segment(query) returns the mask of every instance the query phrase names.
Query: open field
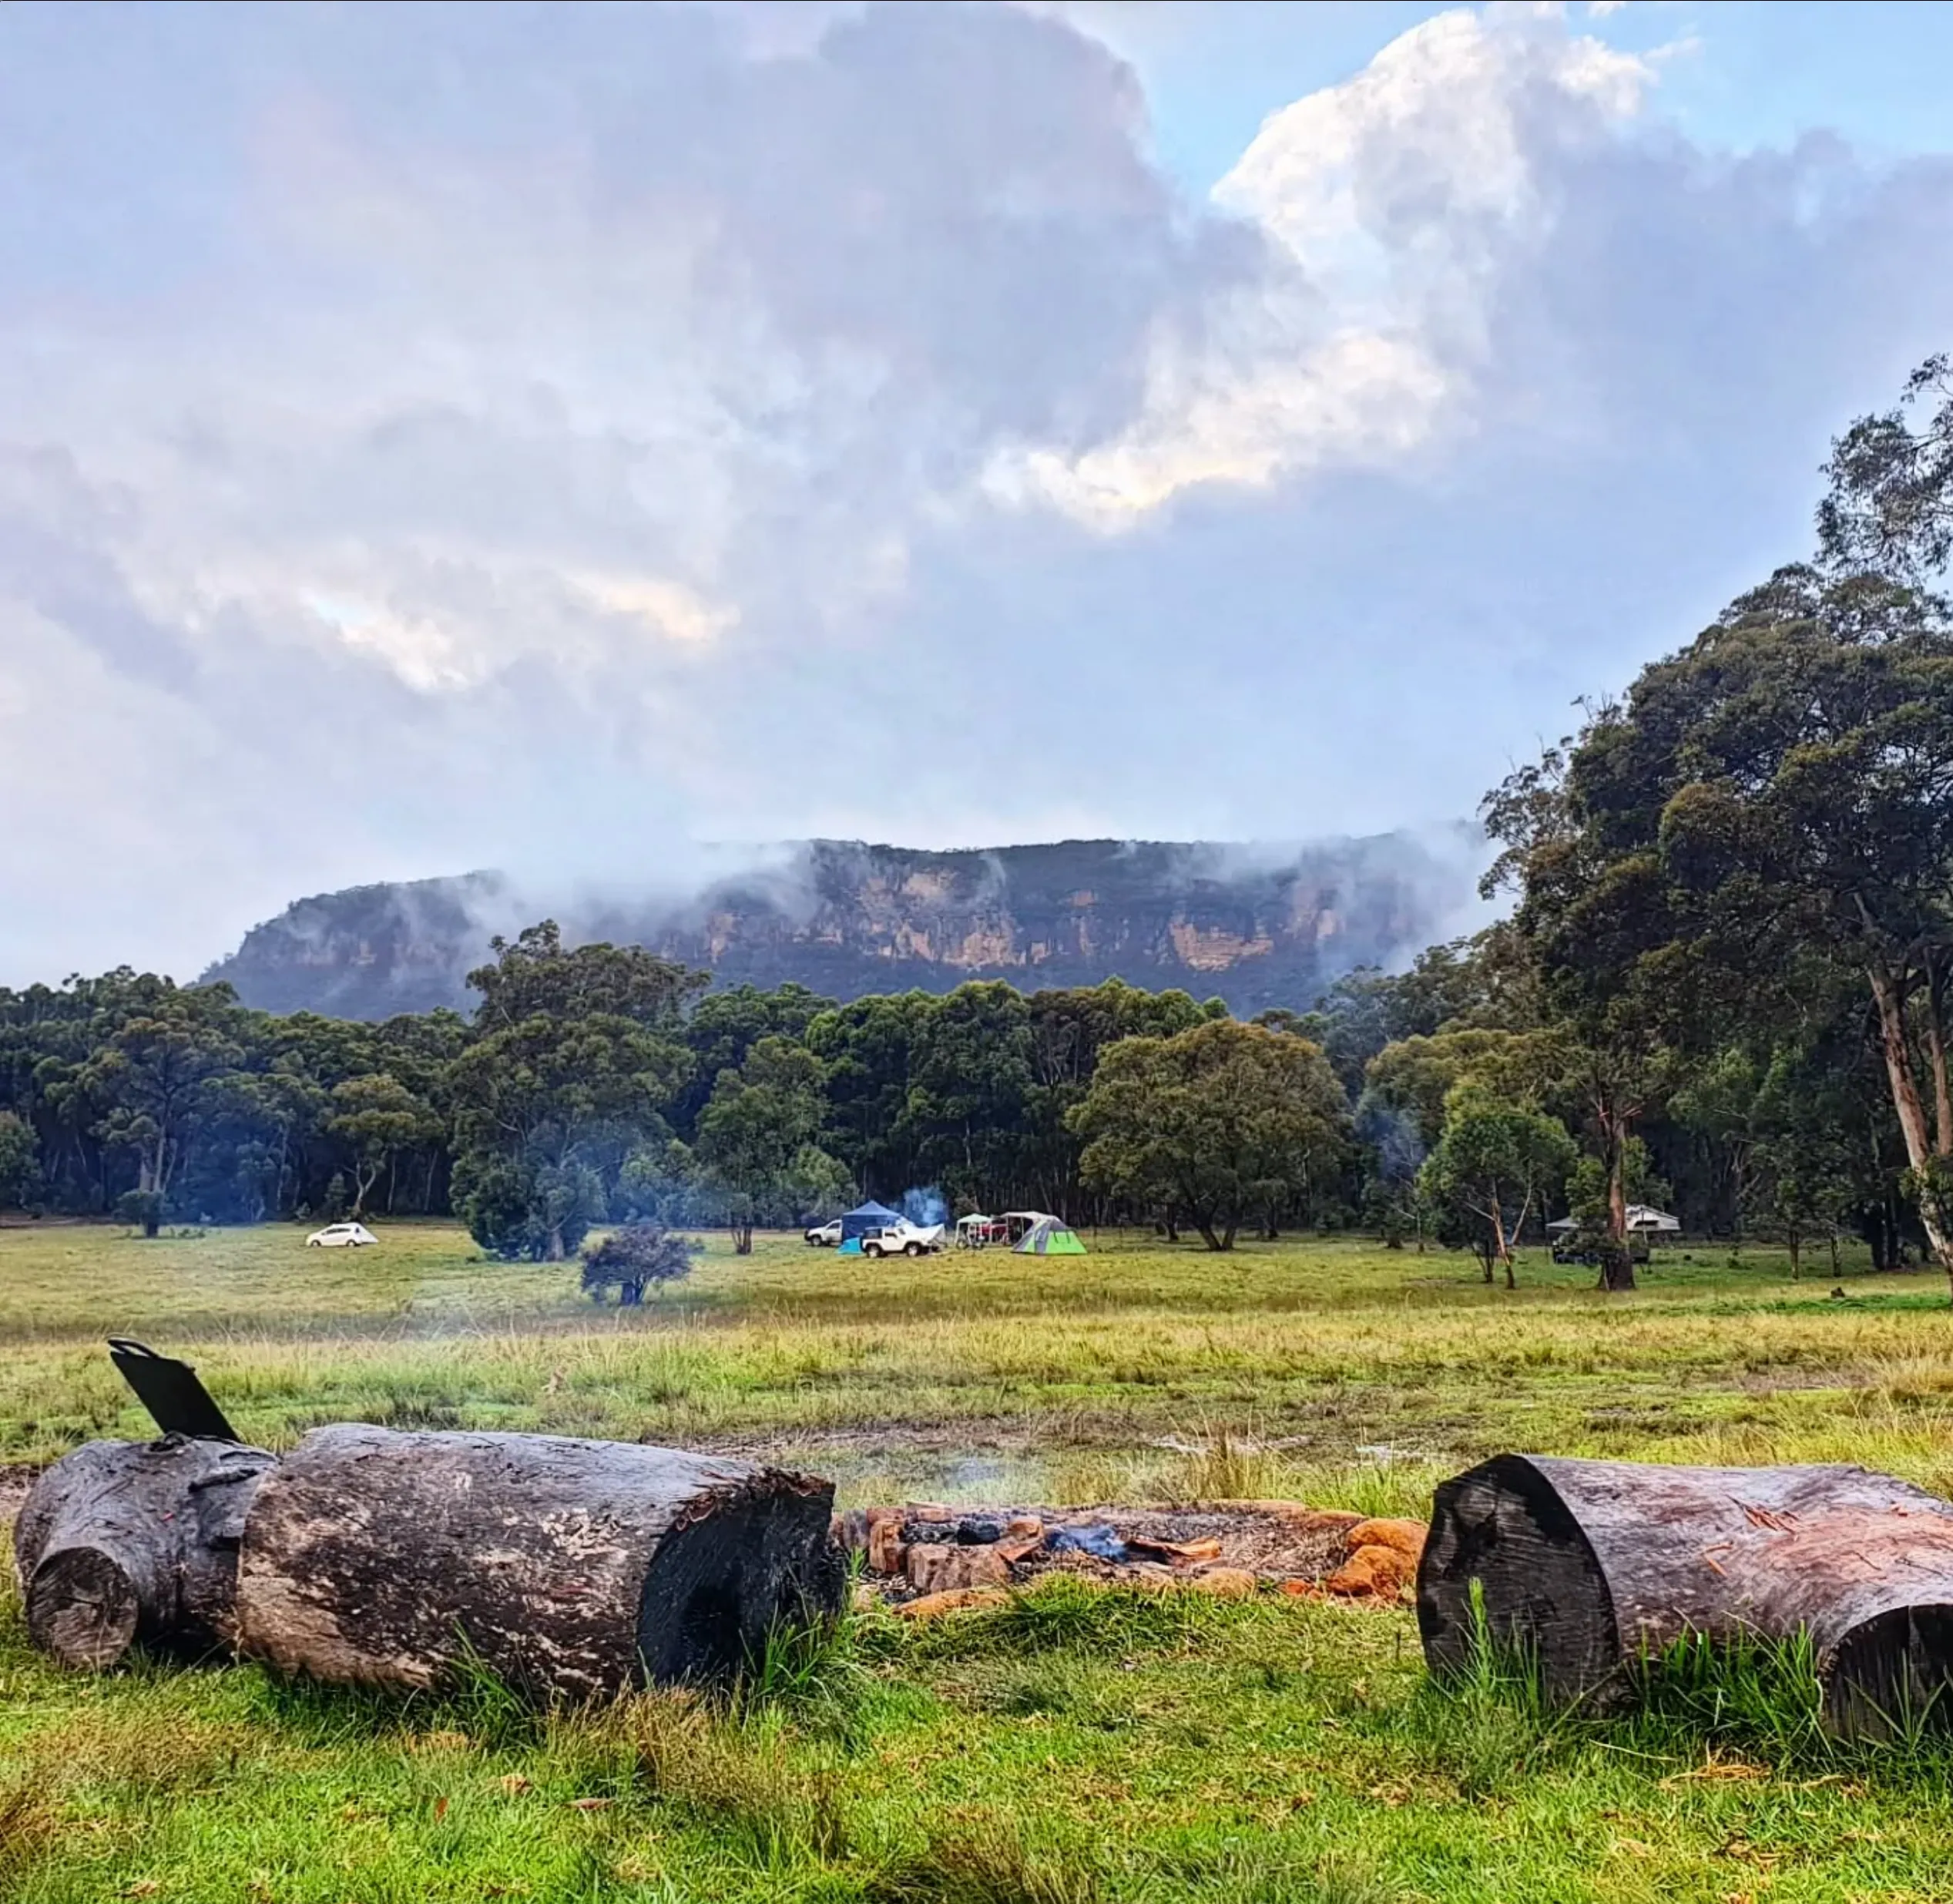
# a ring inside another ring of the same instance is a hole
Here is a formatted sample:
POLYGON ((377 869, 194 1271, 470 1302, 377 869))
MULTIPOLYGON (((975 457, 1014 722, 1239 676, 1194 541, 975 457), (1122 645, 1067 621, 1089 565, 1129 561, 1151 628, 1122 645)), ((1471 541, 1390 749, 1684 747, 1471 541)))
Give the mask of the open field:
MULTIPOLYGON (((1953 1899, 1953 1767, 1930 1751, 1857 1759, 1797 1734, 1790 1694, 1706 1719, 1702 1705, 1608 1728, 1542 1719, 1510 1688, 1440 1695, 1424 1684, 1409 1613, 1058 1592, 918 1632, 874 1615, 805 1673, 786 1660, 737 1712, 646 1697, 604 1717, 528 1721, 487 1689, 419 1706, 288 1690, 247 1669, 67 1679, 27 1650, 12 1602, 0 1616, 0 1895, 45 1901, 143 1896, 214 1904, 411 1899, 960 1900, 962 1904, 1069 1904, 1081 1899, 1953 1899)), ((572 1270, 481 1264, 458 1230, 399 1225, 373 1251, 306 1251, 292 1231, 227 1231, 146 1244, 103 1227, 0 1230, 0 1461, 42 1461, 90 1436, 143 1432, 99 1342, 126 1332, 194 1359, 243 1433, 277 1446, 329 1419, 561 1430, 762 1451, 835 1476, 846 1499, 1182 1499, 1264 1493, 1421 1515, 1433 1479, 1500 1447, 1701 1461, 1854 1459, 1953 1491, 1953 1315, 1940 1279, 1817 1264, 1797 1283, 1770 1253, 1663 1258, 1633 1298, 1601 1298, 1584 1272, 1527 1260, 1516 1295, 1482 1288, 1465 1258, 1313 1240, 1245 1248, 1232 1258, 1105 1236, 1085 1261, 990 1254, 870 1267, 773 1239, 742 1263, 716 1241, 691 1281, 627 1316, 580 1301, 572 1270)))

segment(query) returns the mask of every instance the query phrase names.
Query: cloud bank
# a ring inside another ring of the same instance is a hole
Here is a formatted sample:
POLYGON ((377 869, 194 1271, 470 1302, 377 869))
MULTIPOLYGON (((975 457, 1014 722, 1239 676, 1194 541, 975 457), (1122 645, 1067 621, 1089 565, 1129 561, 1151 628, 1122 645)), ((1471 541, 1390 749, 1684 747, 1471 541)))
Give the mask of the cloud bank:
POLYGON ((1607 22, 1535 8, 1441 14, 1383 49, 1362 72, 1276 112, 1209 201, 1189 202, 1149 162, 1146 98, 1116 54, 1064 13, 1005 6, 535 8, 6 10, 0 28, 0 982, 127 959, 194 969, 300 891, 491 864, 565 881, 674 880, 703 841, 851 835, 945 846, 1079 835, 1299 837, 1445 821, 1564 718, 1574 694, 1618 682, 1801 542, 1824 438, 1945 337, 1953 299, 1953 165, 1938 156, 1872 167, 1831 139, 1737 160, 1686 143, 1660 117, 1661 63, 1606 44, 1607 22))

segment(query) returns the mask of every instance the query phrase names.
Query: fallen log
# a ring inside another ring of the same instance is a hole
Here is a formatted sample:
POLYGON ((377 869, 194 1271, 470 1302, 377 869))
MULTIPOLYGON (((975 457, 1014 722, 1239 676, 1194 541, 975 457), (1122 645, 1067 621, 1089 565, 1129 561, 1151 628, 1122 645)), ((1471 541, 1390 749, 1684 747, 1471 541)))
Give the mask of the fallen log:
POLYGON ((1847 1466, 1732 1470, 1503 1455, 1440 1486, 1418 1578, 1418 1616, 1427 1663, 1435 1676, 1456 1674, 1473 1657, 1481 1627, 1495 1644, 1529 1654, 1550 1697, 1609 1707, 1633 1696, 1636 1668, 1692 1632, 1722 1644, 1808 1636, 1824 1688, 1827 1723, 1837 1733, 1877 1735, 1926 1712, 1953 1722, 1953 1506, 1898 1479, 1847 1466), (1481 1590, 1482 1616, 1473 1609, 1473 1583, 1481 1590))
POLYGON ((275 1457, 230 1442, 170 1436, 154 1443, 90 1442, 58 1462, 39 1479, 15 1522, 15 1554, 31 1640, 66 1666, 100 1671, 116 1664, 136 1645, 180 1657, 196 1657, 229 1643, 234 1613, 239 1546, 247 1509, 275 1457))
POLYGON ((616 1694, 638 1684, 717 1677, 737 1670, 780 1622, 828 1616, 839 1610, 844 1575, 830 1540, 831 1483, 750 1463, 633 1445, 518 1434, 406 1433, 350 1424, 314 1431, 259 1490, 245 1533, 239 1584, 239 1649, 286 1671, 328 1680, 421 1688, 437 1684, 471 1657, 529 1697, 573 1701, 616 1694))

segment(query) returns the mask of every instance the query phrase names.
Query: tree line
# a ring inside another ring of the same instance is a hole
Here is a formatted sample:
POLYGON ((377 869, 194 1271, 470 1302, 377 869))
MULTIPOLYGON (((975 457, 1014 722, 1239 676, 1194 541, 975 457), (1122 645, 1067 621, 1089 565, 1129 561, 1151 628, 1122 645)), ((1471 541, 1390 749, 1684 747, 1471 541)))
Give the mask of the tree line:
POLYGON ((726 989, 640 948, 566 945, 549 922, 526 929, 469 978, 477 1006, 367 1024, 247 1010, 225 986, 186 987, 127 970, 0 994, 0 1203, 163 1222, 455 1212, 498 1254, 558 1259, 603 1221, 727 1225, 744 1249, 755 1227, 825 1215, 864 1193, 967 1209, 1045 1208, 1082 1223, 1139 1221, 1223 1251, 1245 1231, 1366 1227, 1388 1242, 1470 1246, 1492 1281, 1549 1214, 1570 1213, 1605 1285, 1632 1286, 1629 1207, 1663 1204, 1696 1234, 1781 1240, 1793 1255, 1861 1237, 1880 1268, 1928 1256, 1953 1276, 1953 1099, 1946 1016, 1953 976, 1953 614, 1940 590, 1953 552, 1953 371, 1938 358, 1915 373, 1894 410, 1858 420, 1834 444, 1814 552, 1778 571, 1487 795, 1482 818, 1498 851, 1485 888, 1513 902, 1498 925, 1423 953, 1405 973, 1355 972, 1309 1005, 1237 1022, 1220 1002, 1120 983, 1025 992, 997 981, 838 1003, 796 985, 726 989))
POLYGON ((1243 1225, 1331 1221, 1353 1197, 1356 1160, 1344 1096, 1318 1046, 1283 1031, 1235 1023, 1220 1003, 1120 983, 1026 994, 999 982, 838 1003, 797 985, 709 991, 707 977, 635 946, 569 945, 547 921, 505 941, 468 979, 477 1006, 367 1023, 247 1009, 227 986, 187 986, 129 970, 0 993, 0 1206, 121 1217, 153 1234, 165 1224, 457 1214, 496 1254, 560 1260, 603 1221, 727 1225, 744 1250, 755 1227, 823 1217, 867 1194, 974 1206, 1047 1207, 1089 1222, 1144 1214, 1226 1248, 1243 1225))

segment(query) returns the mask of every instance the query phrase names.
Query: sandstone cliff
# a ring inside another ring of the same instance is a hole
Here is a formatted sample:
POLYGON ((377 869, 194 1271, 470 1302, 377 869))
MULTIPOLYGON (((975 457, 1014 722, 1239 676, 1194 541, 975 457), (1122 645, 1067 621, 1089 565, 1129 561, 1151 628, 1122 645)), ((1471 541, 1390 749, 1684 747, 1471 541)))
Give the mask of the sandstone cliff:
POLYGON ((308 1009, 365 1019, 471 1002, 464 980, 494 934, 552 915, 572 939, 637 942, 712 972, 717 983, 798 982, 840 999, 914 987, 940 992, 973 977, 1002 977, 1027 990, 1120 977, 1151 989, 1178 986, 1247 1013, 1275 1005, 1304 1009, 1332 980, 1356 965, 1397 960, 1441 935, 1469 893, 1469 870, 1400 834, 1284 849, 1096 841, 945 853, 823 841, 766 855, 756 868, 681 899, 544 898, 495 873, 353 889, 297 902, 204 976, 232 982, 246 1003, 276 1011, 308 1009))

